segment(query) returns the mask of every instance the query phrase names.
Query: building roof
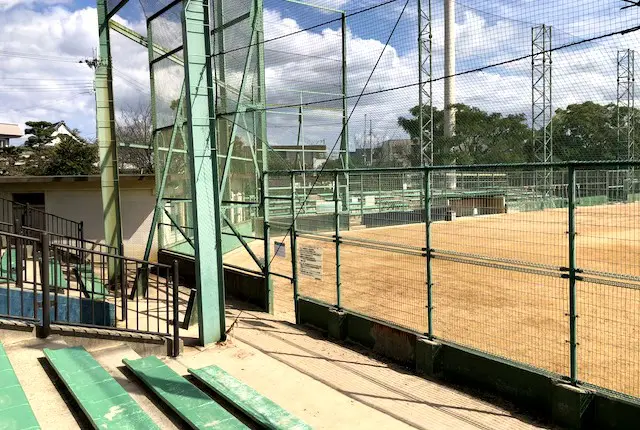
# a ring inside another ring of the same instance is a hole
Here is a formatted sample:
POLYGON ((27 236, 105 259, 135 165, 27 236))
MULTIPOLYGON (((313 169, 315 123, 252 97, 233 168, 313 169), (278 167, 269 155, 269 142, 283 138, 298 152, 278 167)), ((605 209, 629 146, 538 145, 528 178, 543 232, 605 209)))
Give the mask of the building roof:
POLYGON ((23 134, 20 128, 17 124, 5 123, 0 123, 0 135, 3 136, 13 138, 17 138, 22 137, 23 134))
MULTIPOLYGON (((38 183, 61 182, 100 182, 100 175, 86 175, 84 176, 0 176, 0 184, 15 183, 38 183)), ((151 174, 140 175, 136 174, 120 174, 119 178, 123 179, 145 181, 155 181, 155 175, 151 174)))

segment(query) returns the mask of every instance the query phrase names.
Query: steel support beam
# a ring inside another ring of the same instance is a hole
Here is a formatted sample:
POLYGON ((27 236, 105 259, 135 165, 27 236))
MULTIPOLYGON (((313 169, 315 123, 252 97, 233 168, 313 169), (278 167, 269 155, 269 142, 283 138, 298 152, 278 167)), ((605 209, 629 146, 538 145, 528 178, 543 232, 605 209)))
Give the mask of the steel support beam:
MULTIPOLYGON (((346 12, 341 12, 341 37, 342 41, 341 50, 341 78, 342 100, 342 128, 340 154, 341 163, 344 169, 349 169, 349 142, 348 121, 349 119, 347 97, 348 99, 347 76, 347 33, 346 12)), ((349 174, 344 174, 344 190, 342 203, 343 209, 348 213, 350 212, 349 181, 349 174)))
MULTIPOLYGON (((118 171, 117 146, 115 136, 115 117, 113 101, 112 74, 109 28, 107 14, 107 0, 97 0, 99 42, 99 61, 95 71, 96 106, 96 119, 100 166, 102 200, 103 210, 103 220, 106 244, 116 248, 121 256, 123 252, 118 171)), ((109 264, 109 270, 110 280, 119 272, 114 264, 109 264)))
MULTIPOLYGON (((553 110, 552 105, 552 59, 551 55, 552 43, 552 34, 551 27, 543 24, 532 28, 532 133, 532 138, 535 162, 551 162, 553 158, 552 125, 553 110)), ((536 172, 536 185, 543 197, 542 202, 543 208, 551 193, 553 174, 552 169, 545 169, 536 172)))
POLYGON ((431 9, 431 0, 418 0, 418 29, 419 33, 418 48, 419 84, 419 130, 418 141, 420 149, 420 162, 421 166, 429 166, 433 164, 433 111, 432 88, 432 32, 431 9))
MULTIPOLYGON (((109 21, 109 28, 113 30, 132 41, 133 41, 146 48, 149 48, 149 40, 151 40, 151 23, 149 20, 147 29, 148 37, 147 39, 142 35, 115 21, 109 21)), ((164 56, 170 52, 155 43, 151 43, 152 53, 158 56, 164 56)), ((179 57, 175 55, 169 55, 168 58, 175 63, 183 67, 184 63, 183 60, 179 57)), ((149 60, 151 64, 154 60, 154 56, 150 56, 149 60)))
POLYGON ((220 204, 218 184, 218 177, 214 87, 212 67, 208 0, 183 0, 183 30, 186 90, 187 94, 188 142, 194 230, 197 301, 199 320, 199 340, 202 345, 225 339, 224 291, 222 258, 220 204))
MULTIPOLYGON (((617 56, 617 135, 619 150, 626 151, 624 155, 628 160, 635 160, 635 55, 635 51, 629 49, 618 51, 617 56)), ((633 194, 634 170, 632 167, 627 170, 627 182, 626 191, 627 197, 633 194)), ((622 154, 618 154, 618 158, 623 158, 622 154)))

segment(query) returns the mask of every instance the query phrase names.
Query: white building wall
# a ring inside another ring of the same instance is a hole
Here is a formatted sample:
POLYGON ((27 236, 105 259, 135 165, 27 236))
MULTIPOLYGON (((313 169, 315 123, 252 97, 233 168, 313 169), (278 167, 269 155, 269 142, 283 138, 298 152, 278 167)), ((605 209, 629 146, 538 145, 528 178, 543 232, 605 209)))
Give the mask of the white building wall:
MULTIPOLYGON (((97 190, 46 190, 45 195, 46 211, 52 214, 80 222, 84 220, 84 229, 85 239, 103 243, 105 238, 102 217, 102 203, 100 189, 97 190)), ((121 189, 121 203, 124 252, 126 256, 140 259, 143 258, 148 236, 151 226, 155 201, 153 191, 149 189, 121 189)), ((156 234, 151 252, 150 260, 156 260, 158 247, 156 234)))

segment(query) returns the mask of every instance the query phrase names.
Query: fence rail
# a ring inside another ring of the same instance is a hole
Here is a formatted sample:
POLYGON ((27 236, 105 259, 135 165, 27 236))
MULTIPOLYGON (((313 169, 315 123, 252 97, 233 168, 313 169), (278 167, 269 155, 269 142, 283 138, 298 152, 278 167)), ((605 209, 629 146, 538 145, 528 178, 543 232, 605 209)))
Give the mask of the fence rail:
POLYGON ((0 232, 0 317, 33 321, 42 327, 42 332, 46 337, 52 324, 100 328, 118 331, 132 331, 173 337, 174 346, 179 344, 178 318, 181 298, 179 292, 177 263, 171 266, 120 256, 111 247, 90 241, 54 235, 24 227, 28 235, 0 232))
POLYGON ((640 264, 640 161, 617 161, 470 166, 441 166, 424 168, 267 172, 263 177, 266 236, 264 252, 266 276, 291 274, 295 298, 306 297, 400 327, 559 375, 575 384, 586 383, 629 396, 640 397, 640 264), (290 256, 277 252, 289 237, 290 256), (550 182, 537 183, 541 171, 549 171, 550 182))
POLYGON ((84 239, 84 229, 83 222, 78 222, 40 210, 28 204, 19 203, 8 199, 0 198, 0 231, 7 231, 20 234, 20 229, 24 227, 37 231, 27 231, 26 234, 39 239, 39 232, 47 232, 58 236, 67 237, 75 239, 84 239))

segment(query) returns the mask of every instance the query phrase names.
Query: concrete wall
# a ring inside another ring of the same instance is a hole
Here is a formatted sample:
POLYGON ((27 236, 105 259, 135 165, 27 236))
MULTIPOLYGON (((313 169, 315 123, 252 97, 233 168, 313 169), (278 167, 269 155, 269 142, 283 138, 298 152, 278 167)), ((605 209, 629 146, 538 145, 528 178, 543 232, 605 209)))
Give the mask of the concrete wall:
MULTIPOLYGON (((58 216, 84 223, 85 239, 103 243, 104 237, 102 206, 102 200, 99 181, 93 177, 85 180, 71 180, 55 181, 36 178, 30 178, 3 178, 0 182, 0 197, 11 199, 13 193, 43 192, 45 196, 45 211, 58 216)), ((133 176, 120 178, 121 195, 122 225, 125 256, 142 259, 151 225, 155 201, 154 190, 155 184, 153 178, 133 176)), ((155 261, 157 254, 157 234, 151 252, 150 260, 155 261)))
MULTIPOLYGON (((85 239, 100 242, 105 240, 104 234, 101 195, 99 190, 49 190, 45 194, 46 211, 53 214, 76 221, 84 221, 84 229, 85 239)), ((122 189, 121 193, 122 227, 125 255, 130 257, 139 258, 143 257, 149 231, 150 231, 155 201, 152 190, 136 189, 122 189)), ((157 252, 157 237, 151 254, 154 259, 157 252)))

